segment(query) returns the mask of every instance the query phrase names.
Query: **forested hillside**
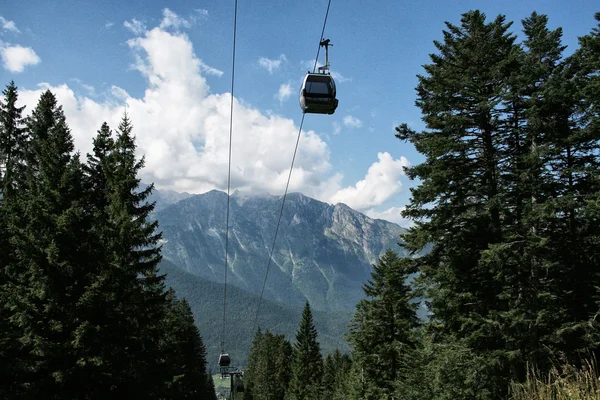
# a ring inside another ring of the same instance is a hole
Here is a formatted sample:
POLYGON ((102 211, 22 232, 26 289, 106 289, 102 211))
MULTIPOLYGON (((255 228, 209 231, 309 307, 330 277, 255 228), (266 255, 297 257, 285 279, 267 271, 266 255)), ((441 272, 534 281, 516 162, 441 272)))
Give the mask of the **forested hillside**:
MULTIPOLYGON (((232 356, 233 364, 242 366, 246 364, 255 329, 270 330, 291 339, 301 318, 301 309, 289 307, 271 300, 263 299, 257 321, 256 318, 259 296, 228 284, 227 292, 226 341, 227 352, 232 356)), ((166 274, 166 285, 175 289, 178 296, 185 299, 190 306, 207 348, 208 363, 213 371, 218 371, 217 365, 222 331, 223 305, 223 284, 210 281, 186 272, 164 259, 159 266, 161 274, 166 274)), ((349 347, 343 338, 353 314, 352 312, 330 312, 314 311, 315 324, 318 328, 324 353, 338 349, 347 353, 349 347)))
POLYGON ((158 274, 157 266, 161 259, 157 223, 148 218, 154 206, 146 201, 153 187, 140 190, 137 175, 145 161, 136 159, 133 126, 125 113, 115 135, 106 123, 101 126, 94 140, 93 153, 83 157, 74 151, 73 139, 62 108, 51 91, 44 92, 28 118, 24 118, 24 107, 18 105, 18 89, 12 81, 3 92, 0 110, 0 380, 0 399, 88 399, 127 398, 134 394, 139 399, 215 398, 212 380, 206 370, 206 350, 188 303, 165 286, 164 277, 158 274))

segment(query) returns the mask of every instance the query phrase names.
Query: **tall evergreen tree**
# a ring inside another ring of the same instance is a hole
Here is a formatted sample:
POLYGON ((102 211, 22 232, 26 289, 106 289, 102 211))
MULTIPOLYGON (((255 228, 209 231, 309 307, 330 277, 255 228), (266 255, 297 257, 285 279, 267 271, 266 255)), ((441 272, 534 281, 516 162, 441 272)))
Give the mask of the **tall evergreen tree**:
POLYGON ((559 327, 560 321, 566 318, 566 308, 560 305, 561 290, 557 284, 571 273, 566 266, 554 263, 548 256, 554 251, 547 241, 547 201, 557 195, 547 189, 545 164, 551 127, 550 121, 557 117, 564 120, 564 116, 556 116, 556 110, 569 110, 569 106, 564 95, 552 95, 550 88, 558 73, 564 48, 561 44, 561 28, 551 31, 547 27, 548 17, 534 13, 522 21, 525 35, 524 48, 517 51, 516 66, 509 77, 505 98, 506 109, 509 116, 504 123, 509 133, 506 143, 501 147, 505 164, 502 169, 503 237, 500 243, 491 244, 489 249, 482 251, 481 267, 498 272, 496 278, 503 287, 499 299, 507 305, 497 315, 499 330, 503 336, 511 376, 515 379, 524 379, 526 374, 526 363, 532 363, 543 369, 555 341, 554 334, 559 327))
POLYGON ((168 310, 164 326, 164 333, 165 341, 163 350, 166 354, 166 361, 170 370, 169 375, 171 379, 166 397, 174 399, 186 399, 211 398, 211 392, 214 396, 214 387, 210 388, 206 359, 206 349, 198 329, 195 325, 193 316, 189 304, 184 300, 176 300, 174 291, 170 289, 167 294, 167 306, 168 310))
POLYGON ((293 400, 316 400, 321 398, 322 386, 323 361, 318 340, 318 333, 314 325, 312 314, 308 300, 303 310, 300 324, 296 336, 296 340, 293 346, 293 358, 292 363, 291 378, 287 392, 286 399, 293 400))
POLYGON ((97 232, 103 240, 108 258, 97 283, 99 289, 95 294, 104 296, 101 307, 106 310, 105 331, 112 346, 105 349, 105 357, 111 370, 112 380, 119 383, 113 386, 115 396, 135 392, 142 398, 151 398, 164 395, 166 382, 170 381, 168 367, 161 352, 162 329, 161 325, 166 316, 166 293, 163 276, 158 276, 157 265, 161 260, 159 241, 162 234, 156 232, 159 223, 148 218, 155 205, 146 201, 154 186, 140 191, 138 174, 144 163, 144 159, 137 161, 131 123, 126 113, 117 130, 117 138, 112 144, 106 126, 102 127, 96 139, 94 157, 89 158, 90 181, 98 187, 105 186, 105 193, 98 193, 96 220, 104 228, 97 232))
POLYGON ((24 167, 24 155, 26 143, 26 134, 24 126, 24 119, 22 114, 26 106, 17 107, 18 95, 18 90, 13 80, 3 91, 4 99, 0 103, 0 198, 10 197, 12 192, 18 187, 20 177, 22 179, 24 167))
POLYGON ((481 352, 493 353, 502 358, 508 356, 501 351, 505 348, 502 332, 498 330, 497 312, 507 309, 507 300, 503 299, 503 283, 497 281, 497 275, 503 271, 480 265, 482 252, 494 244, 502 242, 504 233, 502 196, 503 188, 502 173, 505 167, 502 150, 510 136, 504 121, 505 116, 501 106, 509 78, 514 71, 515 37, 508 30, 511 25, 501 16, 486 24, 484 13, 471 11, 462 15, 460 27, 448 23, 443 42, 433 42, 440 53, 431 55, 432 63, 424 66, 428 76, 419 76, 417 107, 421 108, 428 131, 416 133, 403 124, 397 128, 397 138, 412 141, 418 151, 425 155, 426 161, 407 170, 407 175, 412 179, 421 179, 420 185, 411 189, 412 198, 403 215, 414 218, 418 223, 404 237, 407 248, 415 253, 429 243, 433 244, 431 252, 417 260, 433 316, 432 328, 437 328, 439 334, 461 338, 469 347, 481 352))
POLYGON ((360 301, 350 327, 348 338, 352 346, 353 361, 360 367, 368 385, 365 397, 371 399, 385 399, 392 398, 396 381, 405 380, 411 367, 411 354, 416 346, 416 342, 413 331, 419 326, 416 311, 418 304, 413 302, 414 294, 406 281, 414 269, 412 260, 399 258, 393 250, 388 249, 373 268, 372 277, 363 287, 366 298, 360 301))
MULTIPOLYGON (((10 241, 10 221, 11 214, 8 210, 15 205, 15 197, 19 182, 23 180, 24 150, 26 143, 26 135, 22 113, 25 107, 17 107, 18 93, 16 86, 12 80, 3 92, 4 97, 0 102, 0 250, 0 302, 0 382, 15 382, 15 377, 18 369, 14 362, 17 358, 19 333, 9 322, 13 313, 8 305, 12 291, 9 287, 6 272, 14 254, 10 241)), ((16 390, 12 384, 0 386, 0 397, 5 397, 16 390)))
POLYGON ((292 345, 285 339, 284 335, 274 335, 268 330, 263 334, 259 329, 253 341, 253 345, 248 359, 248 363, 244 373, 245 387, 244 399, 261 400, 283 400, 290 380, 290 365, 292 354, 292 345))
POLYGON ((82 182, 83 171, 78 156, 72 154, 74 149, 73 140, 62 110, 51 91, 46 91, 41 97, 28 122, 27 128, 31 137, 31 144, 27 150, 28 167, 16 203, 9 208, 11 246, 15 255, 6 269, 8 280, 6 288, 9 293, 8 304, 12 312, 8 320, 15 331, 19 332, 19 353, 15 359, 20 371, 17 383, 25 396, 50 396, 54 398, 68 397, 66 391, 76 395, 78 366, 75 361, 77 357, 72 345, 80 323, 76 311, 76 303, 85 287, 85 266, 88 261, 84 250, 89 222, 84 212, 84 200, 82 182))
POLYGON ((337 349, 332 353, 328 353, 324 361, 323 388, 323 398, 325 399, 344 400, 349 398, 349 394, 347 386, 347 382, 352 364, 351 358, 347 354, 343 354, 337 349))
POLYGON ((575 116, 570 119, 570 132, 566 129, 568 136, 563 134, 561 138, 564 144, 562 154, 557 154, 554 164, 559 187, 564 191, 563 202, 555 202, 559 217, 558 230, 561 234, 556 241, 565 251, 559 261, 571 263, 575 268, 567 281, 569 293, 566 299, 576 318, 570 320, 574 323, 564 327, 565 334, 563 340, 567 344, 575 342, 581 347, 591 348, 595 355, 599 355, 600 343, 597 318, 599 300, 600 274, 597 270, 597 266, 600 261, 600 200, 600 12, 594 15, 597 24, 588 35, 579 38, 580 47, 568 60, 569 69, 574 76, 574 84, 570 83, 569 89, 576 88, 575 103, 575 116))

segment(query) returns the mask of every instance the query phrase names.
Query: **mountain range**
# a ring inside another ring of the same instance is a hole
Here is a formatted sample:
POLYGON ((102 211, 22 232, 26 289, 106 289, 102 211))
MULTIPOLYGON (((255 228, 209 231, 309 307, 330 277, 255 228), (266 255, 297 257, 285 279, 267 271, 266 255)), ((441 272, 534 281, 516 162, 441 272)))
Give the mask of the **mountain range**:
MULTIPOLYGON (((371 218, 343 204, 330 205, 298 193, 287 194, 276 241, 272 247, 283 196, 263 195, 244 195, 234 192, 230 197, 227 275, 225 284, 225 265, 227 194, 216 190, 197 195, 155 189, 148 200, 156 202, 152 218, 159 220, 159 229, 163 232, 161 272, 166 274, 166 284, 174 288, 178 297, 188 300, 206 345, 210 366, 215 369, 221 340, 225 340, 226 348, 236 363, 244 365, 256 328, 282 334, 293 342, 305 301, 310 302, 323 353, 337 349, 348 351, 344 337, 358 301, 364 297, 362 286, 371 276, 372 265, 390 247, 402 256, 409 256, 398 244, 405 229, 391 222, 371 218), (223 300, 226 291, 227 295, 225 320, 223 318, 223 300), (264 292, 259 313, 258 305, 264 283, 264 292), (273 257, 269 265, 269 254, 273 247, 273 257)), ((419 308, 420 317, 425 318, 425 309, 419 308)))
POLYGON ((230 284, 254 293, 261 293, 264 284, 264 297, 293 307, 302 307, 307 299, 314 310, 329 311, 353 311, 357 302, 363 297, 362 285, 369 279, 372 266, 387 249, 392 248, 402 256, 408 255, 398 244, 405 229, 391 222, 371 218, 342 204, 331 205, 297 193, 288 193, 276 241, 272 247, 282 200, 282 196, 232 194, 230 198, 227 277, 225 267, 227 193, 215 190, 199 195, 165 195, 159 190, 156 197, 157 207, 154 217, 158 219, 163 236, 163 257, 188 272, 211 281, 230 284), (270 248, 274 249, 272 259, 269 263, 270 248))

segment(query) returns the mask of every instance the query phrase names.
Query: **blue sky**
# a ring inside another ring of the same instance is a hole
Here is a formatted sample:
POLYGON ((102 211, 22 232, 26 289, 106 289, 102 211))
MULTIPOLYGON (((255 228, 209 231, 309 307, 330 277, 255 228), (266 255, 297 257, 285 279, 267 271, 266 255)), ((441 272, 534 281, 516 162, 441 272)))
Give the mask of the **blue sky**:
MULTIPOLYGON (((10 7, 0 7, 1 85, 14 79, 21 92, 20 102, 32 110, 42 89, 51 88, 64 108, 77 146, 84 154, 91 149, 92 137, 105 119, 115 129, 126 105, 131 116, 141 155, 146 154, 146 167, 142 177, 161 188, 200 193, 215 188, 226 191, 234 1, 180 1, 161 2, 39 2, 13 2, 10 7)), ((394 127, 404 121, 417 130, 424 128, 419 110, 414 106, 416 78, 434 50, 433 40, 441 40, 445 21, 459 24, 460 14, 475 8, 485 12, 489 20, 501 13, 514 23, 512 31, 520 36, 521 20, 534 11, 549 15, 551 28, 562 27, 568 54, 577 47, 577 38, 588 33, 596 25, 592 15, 600 9, 594 1, 383 1, 333 0, 324 37, 331 39, 330 60, 338 89, 339 107, 334 115, 306 115, 290 191, 299 191, 329 203, 343 202, 367 214, 405 224, 398 212, 409 200, 411 183, 402 173, 403 165, 420 163, 423 159, 412 147, 394 138, 394 127)), ((297 95, 302 78, 314 61, 328 0, 280 1, 238 1, 238 14, 232 166, 232 187, 249 192, 283 193, 301 116, 297 95)), ((319 66, 325 61, 322 51, 319 66)))

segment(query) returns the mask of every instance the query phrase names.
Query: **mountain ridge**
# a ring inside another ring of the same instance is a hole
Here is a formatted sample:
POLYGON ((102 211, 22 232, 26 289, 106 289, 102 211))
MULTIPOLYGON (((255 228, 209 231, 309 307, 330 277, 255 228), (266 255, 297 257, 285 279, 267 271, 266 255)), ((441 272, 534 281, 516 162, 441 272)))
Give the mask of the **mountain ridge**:
MULTIPOLYGON (((230 209, 227 282, 254 293, 260 293, 268 267, 268 276, 264 297, 294 306, 302 305, 308 299, 317 311, 352 311, 358 301, 363 297, 362 284, 370 278, 371 267, 387 248, 392 248, 403 256, 407 256, 406 251, 399 246, 400 234, 407 231, 398 225, 381 219, 373 219, 341 203, 331 205, 297 192, 288 193, 270 265, 269 258, 283 196, 234 192, 230 198, 230 209)), ((159 220, 159 228, 163 233, 163 256, 186 271, 216 282, 224 282, 225 260, 226 192, 212 190, 202 194, 191 195, 168 204, 162 203, 160 208, 152 214, 159 220)))

